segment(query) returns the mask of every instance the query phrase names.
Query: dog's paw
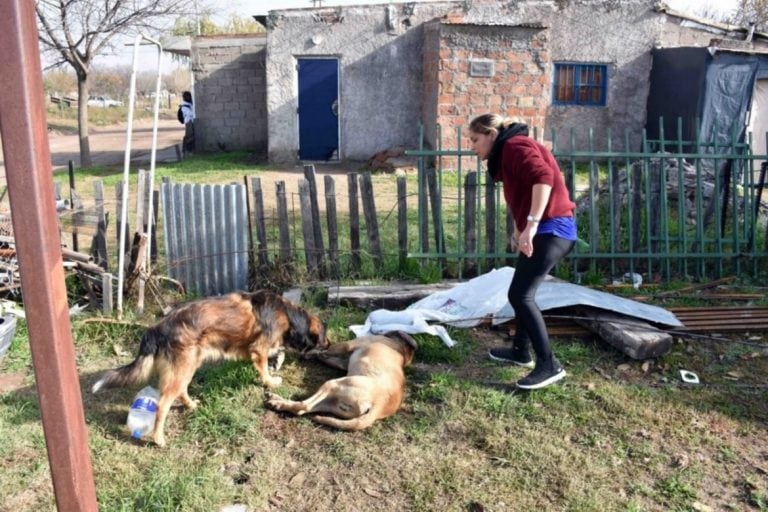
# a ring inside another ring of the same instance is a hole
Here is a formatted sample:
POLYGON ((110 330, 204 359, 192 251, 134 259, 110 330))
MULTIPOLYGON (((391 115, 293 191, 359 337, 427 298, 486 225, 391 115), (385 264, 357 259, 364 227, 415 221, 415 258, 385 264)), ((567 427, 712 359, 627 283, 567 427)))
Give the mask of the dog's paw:
POLYGON ((267 408, 278 411, 282 410, 282 405, 284 404, 285 400, 277 394, 271 393, 266 393, 265 397, 265 401, 264 403, 267 408))
POLYGON ((162 435, 156 435, 154 436, 153 437, 153 442, 160 448, 164 448, 166 445, 166 441, 164 436, 162 435))

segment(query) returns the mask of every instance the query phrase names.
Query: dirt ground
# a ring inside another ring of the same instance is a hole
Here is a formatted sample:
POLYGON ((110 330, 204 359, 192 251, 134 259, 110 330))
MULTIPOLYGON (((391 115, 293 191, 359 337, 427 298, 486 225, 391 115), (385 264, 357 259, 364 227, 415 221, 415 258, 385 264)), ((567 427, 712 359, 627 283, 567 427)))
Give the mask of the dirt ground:
MULTIPOLYGON (((126 142, 126 124, 92 128, 89 135, 93 165, 120 165, 124 162, 126 142)), ((79 166, 79 135, 49 132, 48 136, 53 172, 66 169, 70 160, 74 161, 76 167, 79 166)), ((175 119, 159 120, 158 126, 156 159, 157 163, 177 160, 176 145, 181 143, 184 132, 183 126, 175 119)), ((151 120, 135 120, 133 126, 131 145, 131 161, 149 161, 152 147, 153 125, 151 120)), ((3 185, 5 182, 5 158, 0 150, 0 175, 3 185)))
MULTIPOLYGON (((113 126, 92 128, 89 135, 93 165, 122 166, 125 158, 126 130, 125 123, 113 126)), ((275 191, 277 181, 283 181, 289 193, 294 194, 298 192, 298 182, 304 176, 302 164, 293 166, 275 166, 274 172, 260 173, 265 209, 271 210, 276 207, 275 191)), ((333 177, 337 192, 342 192, 347 190, 346 175, 350 172, 359 172, 365 167, 365 162, 353 161, 315 164, 316 182, 321 209, 324 210, 324 180, 326 175, 333 177)), ((69 161, 73 160, 77 168, 79 164, 79 142, 77 134, 48 133, 53 172, 66 171, 69 161)), ((160 119, 158 126, 158 134, 156 163, 173 162, 178 160, 177 146, 181 143, 185 131, 176 119, 160 119)), ((150 161, 152 141, 152 120, 143 120, 134 121, 131 148, 131 160, 134 165, 150 161)), ((390 206, 396 202, 396 192, 393 185, 392 190, 376 198, 377 206, 390 206)), ((0 186, 6 185, 4 157, 0 146, 0 186)), ((350 209, 346 200, 337 202, 337 211, 345 212, 350 209)))

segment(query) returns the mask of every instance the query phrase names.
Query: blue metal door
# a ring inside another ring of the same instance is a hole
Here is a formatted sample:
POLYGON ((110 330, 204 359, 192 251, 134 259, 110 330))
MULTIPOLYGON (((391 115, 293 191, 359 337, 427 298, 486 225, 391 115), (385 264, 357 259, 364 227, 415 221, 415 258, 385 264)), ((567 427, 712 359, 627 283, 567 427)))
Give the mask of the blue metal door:
POLYGON ((338 59, 324 58, 322 59, 298 59, 298 66, 299 108, 298 112, 299 126, 299 159, 304 160, 328 160, 338 158, 338 59))

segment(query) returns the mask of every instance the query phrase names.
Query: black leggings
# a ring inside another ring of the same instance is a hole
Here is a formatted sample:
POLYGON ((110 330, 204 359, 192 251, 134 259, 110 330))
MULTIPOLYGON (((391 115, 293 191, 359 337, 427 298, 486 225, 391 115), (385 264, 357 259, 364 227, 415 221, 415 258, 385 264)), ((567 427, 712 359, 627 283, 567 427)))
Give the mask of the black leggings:
POLYGON ((508 299, 515 312, 517 326, 514 341, 516 346, 525 346, 529 340, 536 355, 537 364, 549 361, 552 356, 547 330, 542 314, 535 302, 535 294, 538 287, 552 269, 574 246, 575 242, 549 234, 534 235, 533 242, 533 252, 531 258, 520 252, 513 278, 508 291, 508 299))

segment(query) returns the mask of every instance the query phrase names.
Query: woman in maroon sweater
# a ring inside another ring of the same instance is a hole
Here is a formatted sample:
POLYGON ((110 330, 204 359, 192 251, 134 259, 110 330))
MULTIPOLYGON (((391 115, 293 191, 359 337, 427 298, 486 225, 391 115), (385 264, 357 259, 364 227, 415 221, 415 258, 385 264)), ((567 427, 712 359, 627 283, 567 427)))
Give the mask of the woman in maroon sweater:
POLYGON ((570 199, 563 177, 555 159, 548 149, 528 136, 528 126, 494 114, 484 114, 472 120, 469 128, 472 148, 481 160, 487 160, 489 173, 493 180, 502 182, 505 200, 514 220, 514 236, 510 242, 513 250, 519 251, 518 261, 508 293, 508 298, 515 312, 517 326, 512 348, 492 348, 488 354, 492 359, 534 369, 530 374, 517 382, 518 387, 524 389, 540 389, 565 377, 565 371, 552 353, 544 319, 535 301, 536 290, 555 265, 572 249, 577 238, 573 212, 575 205, 570 199), (536 356, 535 364, 530 354, 531 345, 536 356))

